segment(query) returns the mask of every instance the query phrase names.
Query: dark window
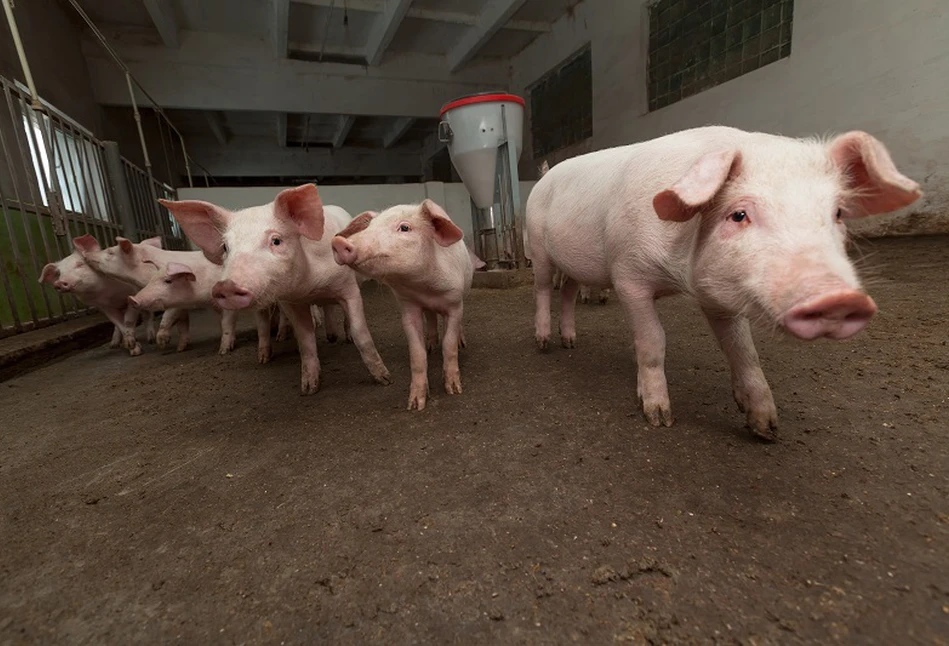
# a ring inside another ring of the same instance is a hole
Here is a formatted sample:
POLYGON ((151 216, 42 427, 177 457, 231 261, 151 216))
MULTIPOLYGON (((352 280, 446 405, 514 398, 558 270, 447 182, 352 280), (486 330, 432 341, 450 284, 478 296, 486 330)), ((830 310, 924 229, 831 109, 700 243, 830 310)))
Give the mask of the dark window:
POLYGON ((531 130, 534 158, 539 157, 592 137, 592 73, 591 50, 587 47, 564 62, 542 78, 530 88, 531 130))
POLYGON ((648 101, 650 111, 658 109, 790 55, 793 14, 793 0, 659 0, 649 7, 648 101))

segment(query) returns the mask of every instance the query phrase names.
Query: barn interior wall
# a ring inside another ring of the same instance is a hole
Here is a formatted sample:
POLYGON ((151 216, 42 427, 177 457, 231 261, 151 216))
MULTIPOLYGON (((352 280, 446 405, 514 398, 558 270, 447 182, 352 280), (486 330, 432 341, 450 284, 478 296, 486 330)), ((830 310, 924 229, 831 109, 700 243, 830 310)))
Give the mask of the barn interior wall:
MULTIPOLYGON (((943 0, 898 3, 887 0, 795 0, 791 56, 655 111, 648 112, 646 86, 648 0, 584 0, 512 60, 512 89, 529 98, 529 86, 586 44, 592 46, 593 102, 593 139, 577 146, 576 152, 638 142, 682 129, 711 124, 720 124, 793 136, 819 135, 856 129, 866 130, 886 143, 898 168, 921 184, 926 195, 905 213, 868 219, 852 227, 865 235, 949 232, 949 121, 945 118, 949 105, 944 79, 949 78, 949 13, 943 0)), ((521 177, 535 179, 540 161, 532 153, 529 136, 525 136, 525 152, 521 161, 521 177)))

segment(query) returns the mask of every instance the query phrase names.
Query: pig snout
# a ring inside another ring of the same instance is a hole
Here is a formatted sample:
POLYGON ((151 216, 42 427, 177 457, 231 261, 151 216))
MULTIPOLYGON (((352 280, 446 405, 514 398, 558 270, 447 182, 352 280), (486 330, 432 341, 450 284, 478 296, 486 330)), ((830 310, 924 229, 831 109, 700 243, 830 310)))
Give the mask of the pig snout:
POLYGON ((332 246, 334 258, 338 265, 350 265, 354 263, 357 255, 355 246, 348 240, 340 236, 335 236, 332 240, 332 246))
POLYGON ((62 292, 66 292, 70 291, 70 286, 68 282, 61 279, 55 281, 53 286, 57 290, 62 292))
POLYGON ((239 286, 233 280, 225 280, 217 283, 213 286, 211 294, 216 304, 222 308, 232 310, 244 309, 250 307, 253 301, 253 296, 250 291, 239 286))
POLYGON ((810 299, 791 308, 783 320, 785 328, 795 336, 804 340, 812 340, 823 337, 839 340, 846 339, 855 335, 863 329, 876 312, 877 306, 869 296, 857 290, 844 290, 810 299))

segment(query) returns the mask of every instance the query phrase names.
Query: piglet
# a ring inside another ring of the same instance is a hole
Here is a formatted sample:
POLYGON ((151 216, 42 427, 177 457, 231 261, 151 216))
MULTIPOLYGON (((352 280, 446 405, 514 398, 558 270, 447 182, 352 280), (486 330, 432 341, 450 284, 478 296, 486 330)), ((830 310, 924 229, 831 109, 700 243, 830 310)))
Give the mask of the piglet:
MULTIPOLYGON (((56 263, 50 263, 44 266, 38 282, 52 285, 58 292, 71 294, 86 305, 100 310, 115 326, 110 347, 118 347, 122 341, 132 357, 142 354, 142 349, 135 336, 135 329, 139 315, 139 310, 129 306, 127 299, 135 290, 127 283, 109 278, 94 271, 83 259, 82 250, 87 248, 98 247, 98 242, 89 234, 74 239, 74 252, 56 263)), ((154 336, 152 314, 148 313, 146 317, 147 325, 154 336)))
MULTIPOLYGON (((202 257, 200 263, 194 263, 194 267, 173 261, 169 262, 139 291, 134 295, 129 297, 129 305, 140 310, 157 311, 173 309, 189 310, 210 307, 221 317, 221 326, 222 332, 218 354, 225 355, 234 348, 236 336, 236 324, 237 312, 232 310, 221 310, 214 306, 211 291, 212 287, 220 278, 222 268, 207 261, 202 257)), ((179 338, 179 351, 183 350, 187 343, 187 330, 179 338)))
POLYGON ((443 316, 446 322, 442 347, 445 390, 449 394, 462 393, 458 350, 463 341, 462 321, 463 299, 472 284, 472 261, 460 230, 442 208, 430 199, 421 204, 393 206, 379 213, 367 212, 357 217, 331 241, 335 261, 388 285, 396 295, 402 310, 402 322, 409 344, 412 378, 408 402, 408 409, 424 410, 428 393, 427 358, 426 345, 430 350, 437 342, 437 315, 443 316), (428 325, 427 343, 424 329, 425 321, 428 325))
POLYGON ((799 339, 848 339, 864 329, 878 308, 864 290, 846 251, 846 221, 907 207, 921 196, 919 184, 899 172, 884 145, 868 133, 853 130, 827 140, 790 138, 717 126, 682 131, 641 143, 593 152, 561 162, 538 180, 526 203, 526 235, 535 273, 535 339, 542 350, 550 342, 552 274, 558 267, 570 276, 561 291, 561 341, 570 348, 576 343, 574 299, 580 284, 612 285, 631 325, 638 367, 637 395, 650 424, 670 426, 673 420, 664 368, 665 336, 654 304, 657 298, 682 292, 697 299, 731 367, 733 394, 753 433, 773 440, 777 426, 777 409, 753 343, 749 318, 761 320, 799 339))

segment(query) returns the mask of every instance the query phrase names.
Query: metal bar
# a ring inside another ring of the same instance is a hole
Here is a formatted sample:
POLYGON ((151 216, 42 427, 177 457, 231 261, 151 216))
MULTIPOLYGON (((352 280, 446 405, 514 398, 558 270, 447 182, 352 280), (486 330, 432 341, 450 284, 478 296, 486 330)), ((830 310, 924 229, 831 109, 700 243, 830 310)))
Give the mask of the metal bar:
POLYGON ((74 138, 78 148, 76 154, 80 166, 85 192, 90 203, 90 214, 93 219, 92 225, 96 237, 100 244, 104 241, 105 231, 104 221, 108 218, 102 211, 103 206, 99 200, 99 195, 91 171, 88 152, 85 146, 93 144, 74 131, 74 138))
MULTIPOLYGON (((22 331, 23 327, 19 315, 16 303, 14 298, 12 285, 8 275, 5 262, 2 262, 2 257, 0 257, 0 276, 2 276, 4 288, 10 308, 15 330, 22 331)), ((7 209, 5 197, 0 188, 0 207, 2 210, 8 233, 14 258, 14 263, 19 266, 19 262, 17 259, 18 253, 11 223, 11 219, 7 209)), ((22 271, 19 273, 26 291, 26 286, 22 271)), ((35 319, 35 313, 33 317, 35 319)))
MULTIPOLYGON (((52 246, 48 244, 45 227, 42 221, 42 217, 51 217, 41 215, 39 211, 41 205, 38 202, 34 193, 34 183, 29 179, 35 175, 35 170, 27 155, 26 148, 21 137, 23 133, 23 114, 15 110, 10 87, 4 79, 3 86, 5 96, 13 127, 14 135, 20 155, 24 176, 37 219, 40 224, 40 228, 46 249, 48 262, 56 262, 63 256, 58 239, 54 235, 55 254, 52 246), (20 115, 18 120, 15 116, 20 115)), ((60 306, 60 311, 64 314, 67 310, 66 301, 58 291, 57 296, 60 306)), ((8 165, 12 173, 14 167, 12 162, 8 165)), ((13 179, 15 188, 17 180, 14 174, 13 179)), ((17 188, 16 193, 19 197, 19 189, 17 188)))
POLYGON ((50 116, 50 130, 52 134, 55 149, 61 161, 62 181, 66 184, 64 194, 71 201, 72 209, 66 208, 67 214, 72 213, 76 231, 81 229, 84 234, 90 234, 90 227, 88 221, 78 216, 84 214, 84 206, 75 173, 68 138, 61 125, 50 116))
POLYGON ((106 167, 112 187, 112 194, 115 200, 115 210, 122 225, 124 237, 135 240, 140 239, 139 229, 136 223, 128 185, 118 146, 116 142, 104 142, 102 151, 106 162, 106 167))
POLYGON ((11 0, 2 0, 2 3, 19 61, 32 98, 34 106, 39 106, 39 98, 19 32, 13 11, 11 0))

